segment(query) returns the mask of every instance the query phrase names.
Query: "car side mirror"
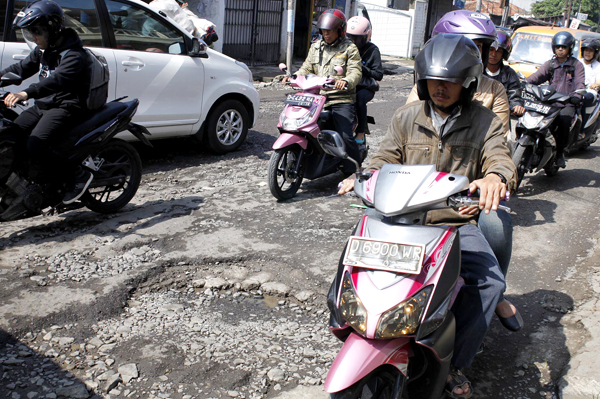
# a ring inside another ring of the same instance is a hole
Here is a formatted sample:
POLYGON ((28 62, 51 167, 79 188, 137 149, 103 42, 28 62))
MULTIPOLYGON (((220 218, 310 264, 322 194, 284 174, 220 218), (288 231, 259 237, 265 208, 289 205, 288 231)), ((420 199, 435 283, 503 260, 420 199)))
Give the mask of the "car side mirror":
POLYGON ((20 85, 23 81, 22 77, 14 73, 10 72, 5 74, 0 78, 0 87, 3 87, 11 85, 20 85))
POLYGON ((194 37, 192 40, 192 48, 188 55, 192 57, 208 58, 207 50, 207 46, 205 42, 201 41, 197 38, 194 37))

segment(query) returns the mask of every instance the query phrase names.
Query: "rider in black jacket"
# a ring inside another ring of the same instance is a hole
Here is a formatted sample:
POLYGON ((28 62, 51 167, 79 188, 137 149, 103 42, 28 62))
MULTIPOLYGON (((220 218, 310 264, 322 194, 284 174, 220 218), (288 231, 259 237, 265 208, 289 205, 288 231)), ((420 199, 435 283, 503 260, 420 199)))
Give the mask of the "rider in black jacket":
POLYGON ((357 119, 358 123, 356 129, 355 140, 360 146, 365 144, 364 135, 367 129, 367 103, 374 98, 375 92, 379 90, 379 86, 378 81, 381 81, 383 77, 383 70, 380 51, 377 46, 370 41, 372 30, 370 22, 366 17, 356 16, 348 20, 347 37, 354 42, 358 49, 361 57, 362 73, 362 77, 360 82, 357 87, 356 100, 357 119))
MULTIPOLYGON (((24 79, 32 76, 39 72, 39 83, 35 83, 23 91, 7 95, 4 102, 7 107, 13 107, 17 102, 35 98, 35 105, 22 112, 14 122, 27 138, 27 151, 31 165, 31 177, 41 185, 51 184, 53 178, 65 173, 73 173, 76 165, 68 165, 66 157, 55 150, 56 145, 66 137, 64 135, 87 116, 86 100, 90 82, 90 61, 76 32, 72 29, 64 27, 64 14, 60 6, 53 1, 43 0, 31 4, 18 13, 13 26, 22 29, 25 39, 32 50, 25 59, 0 71, 0 76, 10 72, 20 75, 24 79)), ((84 193, 93 178, 92 174, 79 167, 65 196, 63 202, 67 204, 75 201, 84 193)))
POLYGON ((487 66, 484 73, 489 77, 502 83, 506 90, 509 100, 509 106, 511 113, 516 116, 521 116, 525 112, 523 99, 521 97, 521 85, 520 80, 516 72, 509 66, 504 64, 503 60, 507 60, 512 50, 512 43, 510 37, 503 32, 497 31, 497 41, 491 45, 487 66))

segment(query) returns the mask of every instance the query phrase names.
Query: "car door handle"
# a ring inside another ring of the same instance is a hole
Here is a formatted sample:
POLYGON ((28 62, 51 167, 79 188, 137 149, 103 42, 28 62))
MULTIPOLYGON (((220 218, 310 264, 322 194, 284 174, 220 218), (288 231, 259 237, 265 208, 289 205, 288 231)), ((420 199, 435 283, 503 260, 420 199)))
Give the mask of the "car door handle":
POLYGON ((27 56, 29 54, 16 54, 12 55, 12 57, 14 60, 24 60, 27 56))
POLYGON ((142 62, 138 61, 122 61, 122 65, 124 66, 135 67, 143 67, 146 65, 142 62))

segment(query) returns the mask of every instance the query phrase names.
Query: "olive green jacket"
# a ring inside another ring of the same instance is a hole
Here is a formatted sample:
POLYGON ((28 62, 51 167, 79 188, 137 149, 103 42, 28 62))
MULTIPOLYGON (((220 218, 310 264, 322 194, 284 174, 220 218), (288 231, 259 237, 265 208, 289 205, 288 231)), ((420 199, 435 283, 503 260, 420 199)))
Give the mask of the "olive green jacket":
POLYGON ((314 74, 320 76, 326 76, 330 75, 336 79, 342 79, 348 82, 347 86, 347 90, 322 90, 320 94, 328 96, 325 106, 344 103, 355 103, 356 87, 361 80, 362 74, 361 58, 358 49, 352 41, 345 37, 343 37, 330 45, 323 40, 319 40, 312 44, 306 59, 301 67, 296 73, 300 75, 314 74), (344 71, 341 75, 336 75, 334 67, 340 65, 344 71))
MULTIPOLYGON (((506 144, 502 122, 492 111, 475 102, 462 108, 460 115, 441 139, 433 126, 430 105, 425 101, 418 101, 407 104, 396 111, 386 134, 383 139, 378 151, 370 161, 367 170, 378 170, 386 163, 413 165, 422 164, 434 164, 438 171, 462 175, 468 177, 470 181, 482 178, 493 172, 499 173, 507 179, 508 190, 513 191, 516 187, 516 169, 506 144)), ((474 224, 476 216, 460 215, 452 209, 428 211, 427 224, 474 224)))

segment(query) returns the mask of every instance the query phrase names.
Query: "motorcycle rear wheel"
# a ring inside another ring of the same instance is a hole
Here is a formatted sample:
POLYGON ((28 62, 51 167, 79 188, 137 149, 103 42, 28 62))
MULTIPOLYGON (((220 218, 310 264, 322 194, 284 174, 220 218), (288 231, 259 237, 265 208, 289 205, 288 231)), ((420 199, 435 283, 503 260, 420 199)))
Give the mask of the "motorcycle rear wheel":
POLYGON ((286 200, 294 197, 301 185, 304 173, 304 165, 300 164, 297 171, 296 166, 300 151, 299 147, 288 147, 281 149, 275 150, 271 156, 268 171, 268 185, 273 196, 279 200, 286 200))
POLYGON ((98 171, 94 173, 94 179, 87 191, 81 198, 86 207, 93 211, 104 214, 113 213, 126 206, 136 193, 141 181, 142 171, 142 164, 138 153, 130 144, 120 140, 114 140, 91 157, 95 160, 104 159, 103 163, 98 171), (102 185, 105 180, 106 184, 102 185))
MULTIPOLYGON (((330 399, 369 399, 373 398, 384 399, 394 399, 394 386, 399 373, 399 371, 395 369, 385 369, 383 370, 377 371, 369 375, 350 387, 338 392, 330 394, 330 399)), ((408 394, 406 389, 403 389, 400 397, 403 399, 408 399, 408 394)))
POLYGON ((530 158, 533 150, 533 146, 523 146, 517 142, 513 153, 512 158, 517 170, 517 188, 519 187, 523 179, 526 172, 528 159, 530 158))

